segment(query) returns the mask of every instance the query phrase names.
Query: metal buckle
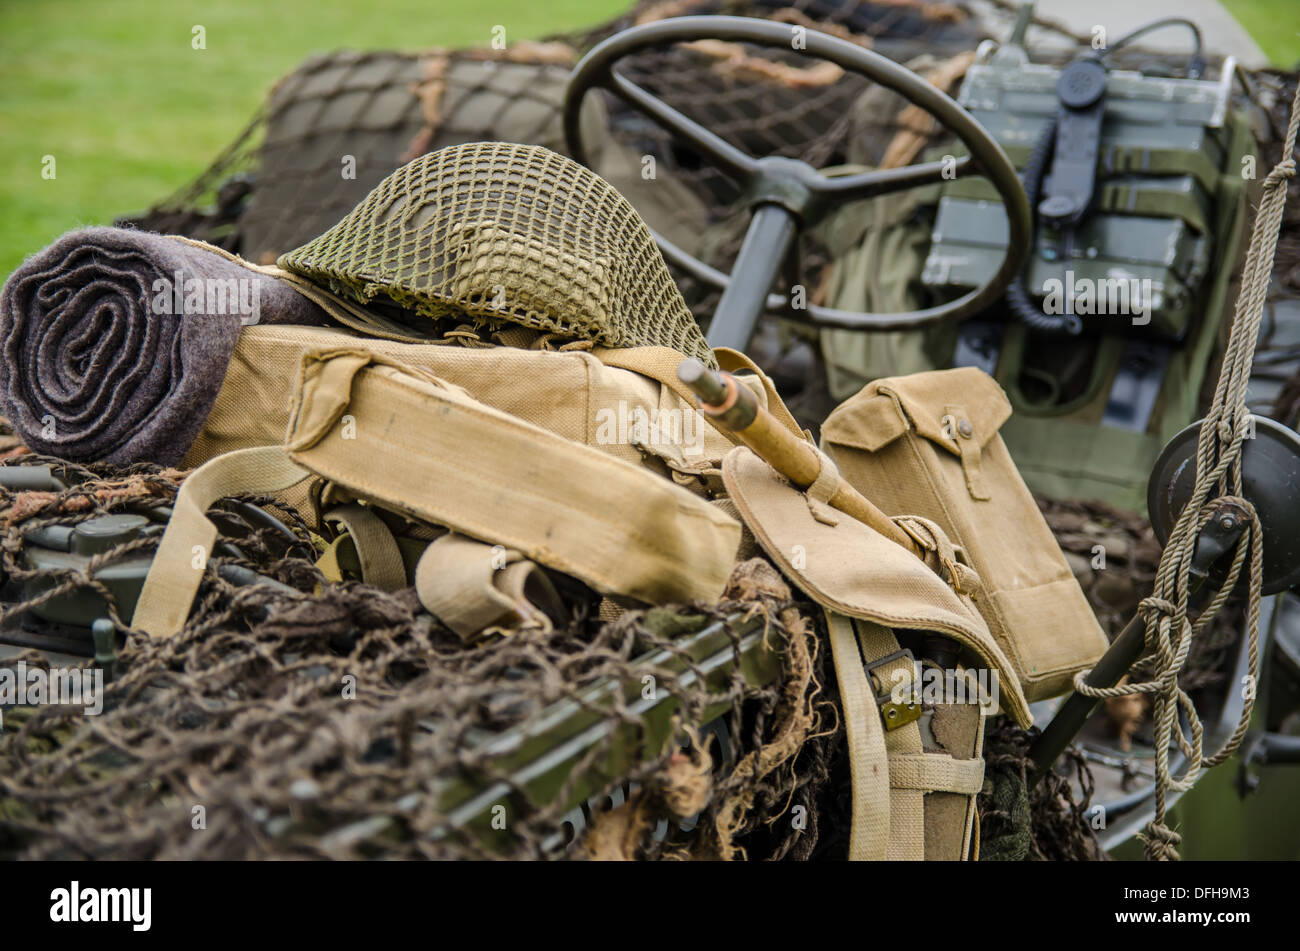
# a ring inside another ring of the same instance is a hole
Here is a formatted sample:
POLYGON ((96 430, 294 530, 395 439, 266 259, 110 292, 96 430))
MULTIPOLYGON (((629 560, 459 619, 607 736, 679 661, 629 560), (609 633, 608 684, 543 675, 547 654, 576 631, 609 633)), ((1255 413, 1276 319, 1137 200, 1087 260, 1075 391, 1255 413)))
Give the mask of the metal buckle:
MULTIPOLYGON (((876 690, 875 699, 880 711, 885 731, 891 731, 920 719, 923 711, 920 702, 900 703, 893 700, 890 689, 886 688, 883 692, 876 690)), ((878 687, 877 678, 873 678, 872 673, 875 669, 896 660, 907 659, 911 664, 915 675, 916 663, 915 657, 909 649, 902 649, 872 662, 864 664, 864 668, 873 685, 878 687)), ((913 690, 917 689, 915 676, 913 680, 913 690)))

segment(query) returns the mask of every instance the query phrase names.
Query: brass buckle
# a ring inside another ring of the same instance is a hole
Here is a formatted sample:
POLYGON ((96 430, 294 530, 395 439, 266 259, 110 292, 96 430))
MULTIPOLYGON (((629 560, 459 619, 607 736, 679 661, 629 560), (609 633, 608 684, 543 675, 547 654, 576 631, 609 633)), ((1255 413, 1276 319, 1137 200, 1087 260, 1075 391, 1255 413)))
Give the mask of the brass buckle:
MULTIPOLYGON (((920 719, 923 711, 920 702, 900 703, 892 698, 890 688, 875 693, 875 699, 880 711, 885 731, 891 731, 920 719)), ((873 672, 876 668, 900 659, 905 659, 911 663, 914 673, 916 664, 915 657, 909 649, 902 649, 865 665, 865 671, 875 687, 879 686, 877 678, 873 677, 873 672)), ((917 689, 914 676, 913 681, 913 690, 917 689)))

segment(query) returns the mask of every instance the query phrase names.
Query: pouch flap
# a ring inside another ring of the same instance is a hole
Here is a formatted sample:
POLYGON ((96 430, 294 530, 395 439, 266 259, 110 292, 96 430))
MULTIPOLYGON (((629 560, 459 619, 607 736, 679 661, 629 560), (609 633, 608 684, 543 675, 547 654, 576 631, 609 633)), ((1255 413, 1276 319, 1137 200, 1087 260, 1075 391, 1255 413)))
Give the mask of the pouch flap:
POLYGON ((385 373, 415 377, 428 384, 468 397, 464 390, 437 377, 422 368, 410 366, 365 349, 355 348, 336 348, 315 351, 305 355, 299 367, 298 380, 290 410, 286 447, 292 451, 309 448, 326 435, 344 415, 351 401, 354 377, 364 369, 373 368, 385 373))
POLYGON ((948 635, 968 649, 984 665, 997 673, 1001 705, 1024 727, 1032 721, 1013 665, 995 642, 978 610, 969 600, 958 595, 919 559, 858 520, 845 516, 831 523, 817 519, 805 496, 746 447, 736 447, 723 459, 723 478, 729 494, 763 549, 807 595, 828 609, 888 627, 931 631, 948 635))
POLYGON ((1011 406, 1004 392, 994 379, 977 368, 963 367, 947 370, 931 371, 873 381, 830 413, 822 428, 826 441, 874 452, 893 441, 909 427, 954 455, 961 457, 963 444, 983 448, 1011 415, 1011 406))

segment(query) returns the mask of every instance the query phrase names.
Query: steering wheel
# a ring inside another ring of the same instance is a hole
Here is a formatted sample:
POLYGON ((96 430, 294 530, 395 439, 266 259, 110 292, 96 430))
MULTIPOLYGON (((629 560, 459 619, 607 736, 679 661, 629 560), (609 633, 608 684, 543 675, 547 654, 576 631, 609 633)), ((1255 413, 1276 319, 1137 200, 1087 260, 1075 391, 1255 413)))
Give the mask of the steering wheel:
POLYGON ((564 132, 571 155, 585 166, 588 162, 579 120, 582 103, 590 89, 603 87, 686 143, 740 186, 754 214, 730 277, 654 234, 665 259, 701 281, 724 291, 708 333, 709 345, 744 349, 764 309, 781 310, 784 316, 826 326, 866 330, 905 329, 968 316, 995 302, 1021 271, 1031 246, 1031 213, 1023 185, 1002 148, 973 117, 925 79, 881 55, 841 39, 807 29, 800 50, 807 55, 826 60, 887 87, 940 120, 971 152, 953 163, 935 162, 841 176, 826 176, 805 162, 780 156, 753 158, 615 71, 614 66, 622 57, 659 45, 715 38, 791 51, 796 28, 767 20, 725 16, 693 16, 668 19, 629 29, 598 44, 576 65, 567 88, 564 105, 564 132), (904 313, 860 313, 812 305, 793 310, 784 296, 767 293, 800 230, 812 227, 845 203, 887 194, 942 180, 946 166, 949 178, 970 171, 988 177, 1003 200, 1009 223, 1007 249, 997 273, 984 285, 940 306, 904 313))

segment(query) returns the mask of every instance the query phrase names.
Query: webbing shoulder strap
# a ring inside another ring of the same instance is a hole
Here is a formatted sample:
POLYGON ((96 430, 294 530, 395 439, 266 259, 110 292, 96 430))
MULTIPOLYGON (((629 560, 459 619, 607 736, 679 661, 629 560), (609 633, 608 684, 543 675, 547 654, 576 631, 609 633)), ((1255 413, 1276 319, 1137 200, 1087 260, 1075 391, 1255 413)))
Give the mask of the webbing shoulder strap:
POLYGON ((849 857, 853 861, 885 860, 891 832, 889 776, 883 728, 872 687, 861 662, 852 621, 843 615, 827 610, 830 641, 844 718, 850 759, 852 810, 849 857))
POLYGON ((297 484, 310 476, 310 471, 295 464, 281 445, 240 450, 223 455, 198 468, 186 478, 177 496, 172 515, 141 591, 132 619, 132 626, 153 636, 166 636, 178 632, 184 625, 217 537, 217 528, 206 516, 207 509, 219 499, 231 495, 277 492, 297 484))
MULTIPOLYGON (((696 395, 677 378, 677 369, 686 356, 670 348, 647 346, 630 348, 596 348, 591 353, 606 366, 629 370, 651 378, 666 386, 692 407, 697 405, 696 395)), ((713 354, 720 368, 728 372, 752 374, 761 391, 760 396, 766 400, 766 408, 785 426, 797 435, 804 436, 803 431, 778 394, 773 382, 755 363, 742 353, 728 348, 717 348, 713 354)))
POLYGON ((897 682, 896 673, 912 676, 910 656, 890 657, 899 653, 899 643, 889 627, 827 611, 826 616, 848 741, 852 787, 852 821, 849 852, 850 860, 920 861, 925 859, 925 795, 935 791, 971 796, 960 854, 969 856, 976 853, 975 798, 983 786, 982 729, 972 759, 958 759, 945 753, 925 751, 918 722, 914 720, 886 731, 877 697, 897 682))
POLYGON ((342 528, 351 540, 360 566, 362 581, 386 591, 397 591, 407 586, 407 575, 401 552, 391 530, 375 512, 357 502, 335 507, 324 515, 324 520, 342 528))

